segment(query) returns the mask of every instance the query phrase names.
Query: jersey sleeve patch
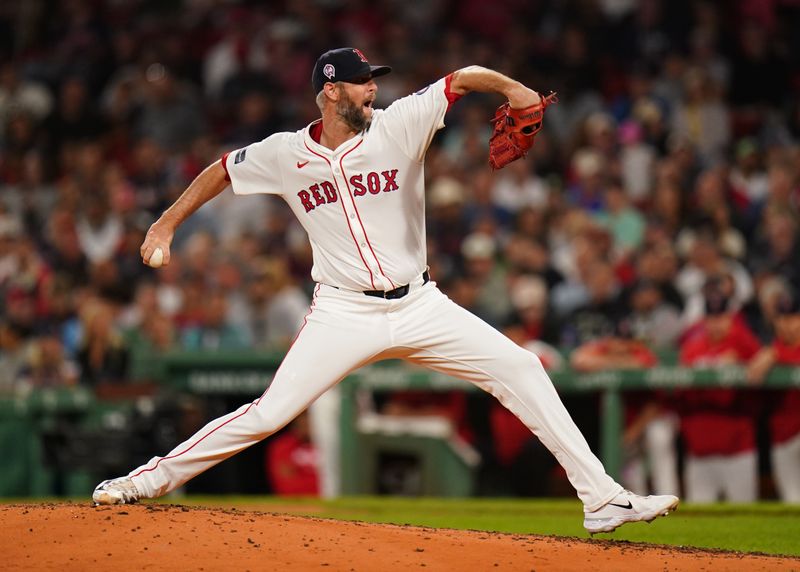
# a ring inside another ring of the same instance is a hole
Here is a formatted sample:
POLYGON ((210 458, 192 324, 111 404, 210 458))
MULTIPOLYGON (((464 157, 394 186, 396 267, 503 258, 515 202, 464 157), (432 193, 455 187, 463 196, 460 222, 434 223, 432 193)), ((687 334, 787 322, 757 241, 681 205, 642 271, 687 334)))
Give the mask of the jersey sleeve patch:
POLYGON ((283 190, 281 157, 285 157, 288 146, 288 138, 292 135, 287 133, 276 133, 263 140, 232 151, 224 157, 223 165, 228 173, 234 193, 242 195, 257 194, 282 194, 283 190))

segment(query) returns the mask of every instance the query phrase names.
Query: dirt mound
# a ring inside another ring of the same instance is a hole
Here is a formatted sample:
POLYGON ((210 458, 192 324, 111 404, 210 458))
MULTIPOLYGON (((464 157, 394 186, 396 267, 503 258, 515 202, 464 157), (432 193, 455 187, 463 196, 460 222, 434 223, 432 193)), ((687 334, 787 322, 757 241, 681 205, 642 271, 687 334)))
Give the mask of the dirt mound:
POLYGON ((799 570, 800 560, 757 555, 680 549, 631 543, 572 539, 349 522, 248 511, 226 510, 152 504, 95 508, 88 504, 52 504, 2 505, 0 511, 3 533, 0 540, 4 570, 140 570, 154 569, 231 570, 309 570, 320 569, 358 571, 418 569, 447 571, 456 570, 612 570, 616 571, 673 570, 799 570))

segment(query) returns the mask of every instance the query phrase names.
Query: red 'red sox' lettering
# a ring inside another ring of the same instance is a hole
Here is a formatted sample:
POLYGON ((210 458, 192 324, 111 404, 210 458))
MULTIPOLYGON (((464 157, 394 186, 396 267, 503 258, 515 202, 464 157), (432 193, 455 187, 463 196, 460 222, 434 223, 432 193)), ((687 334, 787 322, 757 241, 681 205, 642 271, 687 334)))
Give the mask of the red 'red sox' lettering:
POLYGON ((382 171, 381 174, 385 181, 385 185, 383 191, 386 192, 397 190, 399 188, 396 182, 396 178, 398 171, 397 169, 393 169, 390 171, 382 171))
POLYGON ((322 181, 321 185, 327 199, 327 203, 331 203, 336 202, 337 196, 335 188, 333 184, 328 181, 322 181))
POLYGON ((356 174, 358 175, 353 175, 350 179, 350 185, 354 188, 353 192, 354 196, 361 196, 365 195, 367 191, 366 187, 362 184, 362 180, 363 176, 360 174, 356 174))
MULTIPOLYGON (((399 186, 396 180, 399 169, 394 169, 379 172, 370 172, 366 174, 354 174, 349 179, 349 187, 354 197, 362 197, 368 194, 378 195, 384 192, 389 192, 399 190, 399 186)), ((312 185, 307 189, 300 190, 297 195, 307 213, 322 205, 334 203, 338 200, 336 186, 330 181, 323 181, 312 185)))
POLYGON ((380 180, 378 173, 374 172, 370 172, 367 176, 368 189, 371 194, 377 194, 381 191, 380 180))
POLYGON ((321 185, 317 184, 309 186, 309 190, 312 194, 315 200, 316 206, 320 206, 325 204, 325 200, 319 191, 321 185))

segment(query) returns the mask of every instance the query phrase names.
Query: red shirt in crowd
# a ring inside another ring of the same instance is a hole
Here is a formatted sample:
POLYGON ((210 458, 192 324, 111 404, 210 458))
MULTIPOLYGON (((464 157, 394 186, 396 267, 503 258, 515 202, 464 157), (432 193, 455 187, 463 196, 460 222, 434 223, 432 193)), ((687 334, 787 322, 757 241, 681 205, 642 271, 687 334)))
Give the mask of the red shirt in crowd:
MULTIPOLYGON (((800 390, 787 390, 777 393, 777 405, 770 417, 770 436, 773 444, 778 444, 788 441, 800 433, 800 390)), ((800 344, 792 346, 787 345, 781 341, 776 339, 773 343, 778 365, 800 365, 800 344)))
MULTIPOLYGON (((755 436, 754 417, 756 413, 752 394, 729 388, 680 390, 676 395, 681 421, 681 430, 689 454, 697 457, 715 455, 732 455, 755 450, 755 436)), ((760 348, 759 342, 748 328, 739 320, 734 320, 728 334, 718 340, 712 340, 704 327, 685 342, 681 350, 681 364, 697 367, 712 367, 716 365, 731 363, 730 358, 739 363, 747 362, 760 348)))
POLYGON ((319 496, 318 459, 317 451, 311 443, 300 439, 290 430, 273 439, 267 450, 266 461, 266 469, 273 491, 277 495, 300 495, 319 496))

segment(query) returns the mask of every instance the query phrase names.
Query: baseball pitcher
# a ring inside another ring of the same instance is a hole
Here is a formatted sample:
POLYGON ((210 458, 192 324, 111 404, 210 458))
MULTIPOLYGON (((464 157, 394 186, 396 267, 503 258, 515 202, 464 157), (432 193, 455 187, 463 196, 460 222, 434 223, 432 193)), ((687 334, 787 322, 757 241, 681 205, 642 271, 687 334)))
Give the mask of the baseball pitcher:
POLYGON ((626 491, 607 474, 563 406, 538 358, 447 298, 430 278, 426 264, 424 158, 435 132, 443 127, 448 108, 469 91, 500 93, 507 101, 498 111, 490 147, 490 166, 497 169, 525 154, 532 146, 553 96, 546 97, 499 73, 475 65, 456 71, 383 110, 374 109, 378 78, 392 71, 388 66, 372 66, 361 51, 349 47, 326 51, 316 62, 311 80, 322 117, 299 131, 278 133, 226 155, 205 169, 151 227, 140 250, 145 263, 168 264, 174 231, 191 214, 230 185, 236 194, 277 194, 286 201, 307 232, 313 249, 312 279, 317 282, 308 316, 267 390, 259 398, 210 423, 164 456, 156 457, 122 477, 101 482, 92 495, 97 504, 119 504, 164 495, 210 467, 281 429, 318 397, 355 369, 386 358, 400 359, 470 381, 494 396, 534 433, 561 463, 584 506, 584 526, 590 533, 609 532, 627 522, 650 520, 676 509, 679 498, 670 495, 642 497, 626 491))

